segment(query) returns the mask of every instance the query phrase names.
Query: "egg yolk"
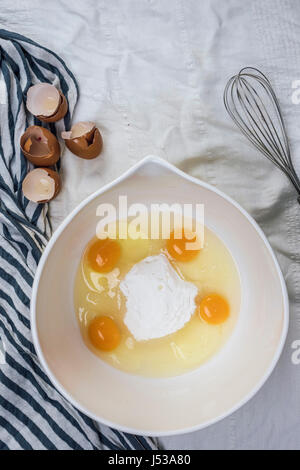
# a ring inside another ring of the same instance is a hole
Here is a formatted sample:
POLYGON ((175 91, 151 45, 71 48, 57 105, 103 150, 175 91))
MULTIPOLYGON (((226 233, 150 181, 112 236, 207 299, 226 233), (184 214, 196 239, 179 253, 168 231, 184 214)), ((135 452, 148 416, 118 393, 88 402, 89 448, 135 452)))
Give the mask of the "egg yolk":
POLYGON ((91 342, 93 346, 97 349, 104 351, 110 351, 116 348, 119 344, 121 339, 121 335, 119 330, 116 324, 110 317, 106 316, 98 316, 92 320, 89 326, 88 331, 88 335, 91 342))
POLYGON ((120 252, 121 252, 119 243, 116 241, 108 238, 103 240, 100 239, 96 241, 88 248, 87 255, 88 262, 91 268, 95 271, 102 273, 106 273, 110 271, 114 268, 118 261, 120 257, 120 252))
POLYGON ((204 297, 200 302, 198 311, 201 318, 207 323, 215 325, 220 324, 224 322, 228 319, 230 312, 229 304, 225 298, 220 295, 216 294, 211 294, 204 297))
POLYGON ((181 238, 175 238, 175 231, 170 232, 170 237, 167 241, 167 250, 171 257, 179 261, 187 262, 193 259, 197 256, 200 251, 200 249, 195 250, 186 248, 188 243, 194 243, 196 240, 196 235, 193 239, 188 239, 185 234, 183 230, 181 234, 181 238))

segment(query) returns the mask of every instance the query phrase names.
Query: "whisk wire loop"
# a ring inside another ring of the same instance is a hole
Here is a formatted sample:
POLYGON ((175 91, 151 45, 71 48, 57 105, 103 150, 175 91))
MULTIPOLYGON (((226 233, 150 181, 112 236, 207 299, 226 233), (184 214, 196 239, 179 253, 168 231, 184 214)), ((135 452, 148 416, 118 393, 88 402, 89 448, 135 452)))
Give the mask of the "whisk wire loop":
POLYGON ((298 200, 300 203, 300 181, 293 164, 286 130, 282 114, 278 100, 274 91, 267 77, 260 71, 253 67, 244 67, 238 74, 230 78, 226 85, 224 92, 224 105, 229 115, 241 131, 247 138, 259 151, 282 171, 290 180, 294 186, 299 196, 298 200))

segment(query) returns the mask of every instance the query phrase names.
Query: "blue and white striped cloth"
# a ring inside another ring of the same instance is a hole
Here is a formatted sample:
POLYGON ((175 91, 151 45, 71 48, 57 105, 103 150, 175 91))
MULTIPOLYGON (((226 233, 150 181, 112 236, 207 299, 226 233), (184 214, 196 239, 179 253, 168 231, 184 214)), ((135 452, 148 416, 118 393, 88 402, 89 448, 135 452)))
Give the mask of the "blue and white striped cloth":
POLYGON ((29 309, 33 277, 43 249, 51 233, 51 229, 47 205, 40 205, 30 202, 24 198, 21 189, 22 181, 30 166, 21 153, 19 145, 20 137, 28 125, 41 123, 26 113, 24 102, 28 88, 33 84, 42 81, 57 85, 68 99, 69 111, 64 120, 50 127, 51 131, 57 133, 70 126, 70 119, 78 97, 77 84, 71 72, 57 55, 27 38, 5 30, 0 30, 0 449, 116 449, 154 449, 156 445, 154 440, 121 433, 115 430, 97 424, 72 407, 55 389, 41 368, 32 343, 29 318, 29 309), (1 347, 4 352, 4 360, 1 360, 1 347))

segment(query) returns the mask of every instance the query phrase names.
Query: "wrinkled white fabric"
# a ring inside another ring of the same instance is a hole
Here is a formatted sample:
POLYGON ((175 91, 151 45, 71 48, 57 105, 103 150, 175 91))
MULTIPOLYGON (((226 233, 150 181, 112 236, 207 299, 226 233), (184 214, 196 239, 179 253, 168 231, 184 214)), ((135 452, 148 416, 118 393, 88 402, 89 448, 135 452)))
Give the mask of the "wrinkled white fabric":
POLYGON ((300 106, 292 103, 292 81, 300 79, 300 3, 293 0, 201 0, 89 0, 73 2, 56 0, 41 2, 37 0, 17 1, 1 0, 0 20, 3 27, 22 33, 58 52, 66 61, 78 80, 81 94, 74 120, 95 120, 103 134, 104 148, 101 157, 93 161, 84 161, 65 151, 62 163, 63 189, 59 197, 51 204, 52 220, 56 226, 85 197, 122 173, 139 159, 150 153, 159 155, 188 173, 215 185, 233 197, 254 216, 265 232, 277 255, 288 286, 291 308, 291 324, 284 352, 273 374, 258 394, 237 412, 219 423, 201 431, 186 435, 160 439, 166 447, 172 449, 275 449, 300 449, 300 366, 292 363, 292 343, 300 338, 300 289, 299 258, 300 208, 294 191, 284 176, 252 148, 226 115, 222 99, 223 89, 228 78, 245 65, 255 65, 268 75, 279 96, 286 121, 296 167, 300 172, 300 106))

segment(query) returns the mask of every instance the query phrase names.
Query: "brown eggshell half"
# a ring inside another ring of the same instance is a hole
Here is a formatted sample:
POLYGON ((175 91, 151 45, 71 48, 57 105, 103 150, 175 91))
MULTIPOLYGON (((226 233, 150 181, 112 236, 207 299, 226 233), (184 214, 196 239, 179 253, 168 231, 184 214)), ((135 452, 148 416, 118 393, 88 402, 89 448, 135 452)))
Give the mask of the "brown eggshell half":
POLYGON ((37 168, 29 172, 24 179, 22 184, 22 188, 24 196, 28 199, 34 202, 39 203, 46 203, 52 200, 57 196, 61 189, 61 180, 59 174, 55 171, 51 169, 46 167, 47 168, 37 168), (39 194, 36 188, 41 179, 46 177, 51 178, 53 185, 53 192, 48 198, 44 199, 43 198, 39 199, 39 194))
POLYGON ((31 126, 26 129, 20 140, 20 145, 23 153, 26 158, 32 163, 37 166, 51 166, 55 164, 59 159, 60 155, 60 146, 58 141, 54 134, 52 134, 49 130, 39 126, 31 126))
POLYGON ((97 157, 101 152, 103 145, 102 137, 97 127, 93 127, 90 131, 83 135, 79 137, 72 139, 65 139, 66 146, 72 153, 81 158, 86 159, 92 159, 97 157))
POLYGON ((57 109, 53 115, 49 116, 38 115, 37 118, 41 121, 47 123, 51 123, 56 122, 62 119, 66 114, 68 110, 68 105, 67 101, 65 97, 61 92, 59 89, 58 91, 60 95, 60 102, 57 109))

